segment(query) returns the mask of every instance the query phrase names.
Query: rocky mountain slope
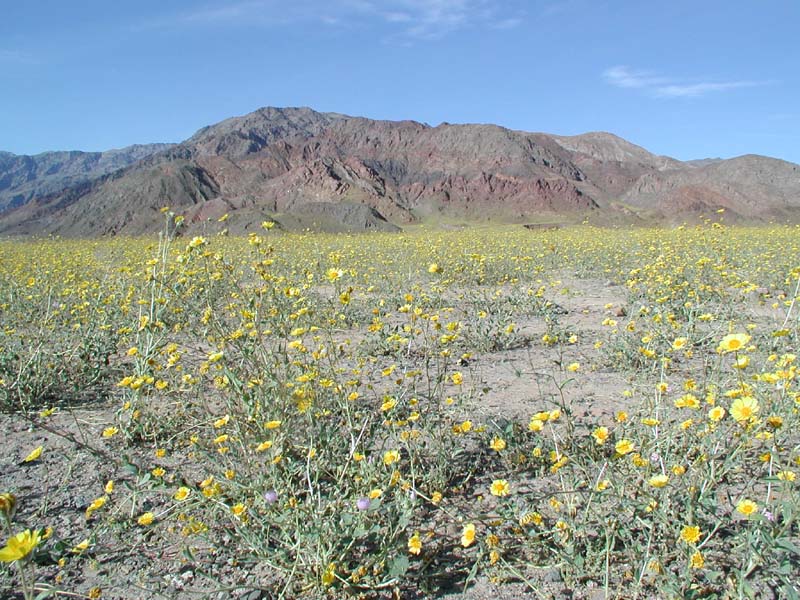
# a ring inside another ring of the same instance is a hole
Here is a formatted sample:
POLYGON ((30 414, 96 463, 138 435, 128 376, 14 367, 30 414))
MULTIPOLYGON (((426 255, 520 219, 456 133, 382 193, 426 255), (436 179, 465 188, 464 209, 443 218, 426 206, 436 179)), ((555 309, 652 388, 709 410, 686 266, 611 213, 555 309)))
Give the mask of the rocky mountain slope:
MULTIPOLYGON (((411 121, 379 121, 301 108, 266 108, 204 128, 179 145, 162 148, 118 169, 58 185, 52 182, 0 210, 0 232, 7 234, 55 233, 65 235, 140 234, 156 230, 161 222, 160 208, 167 205, 187 216, 187 222, 201 228, 228 214, 225 226, 236 232, 246 230, 269 218, 286 227, 336 230, 391 229, 422 219, 541 221, 586 219, 603 222, 692 218, 725 207, 729 219, 796 219, 800 217, 800 165, 760 156, 683 162, 654 154, 609 133, 591 133, 569 137, 509 130, 495 125, 441 125, 434 127, 411 121)), ((0 154, 0 182, 6 182, 10 169, 0 154)))
POLYGON ((756 155, 747 155, 725 160, 710 161, 696 168, 688 169, 672 169, 643 175, 622 195, 622 201, 633 207, 645 210, 654 210, 662 207, 674 211, 678 214, 708 212, 718 208, 724 208, 731 213, 750 220, 764 219, 795 220, 800 209, 800 165, 756 155))
POLYGON ((32 199, 59 193, 68 188, 82 184, 135 163, 152 154, 170 148, 171 144, 147 144, 100 152, 82 152, 78 151, 56 152, 47 152, 32 156, 18 155, 0 151, 0 214, 27 203, 32 199))

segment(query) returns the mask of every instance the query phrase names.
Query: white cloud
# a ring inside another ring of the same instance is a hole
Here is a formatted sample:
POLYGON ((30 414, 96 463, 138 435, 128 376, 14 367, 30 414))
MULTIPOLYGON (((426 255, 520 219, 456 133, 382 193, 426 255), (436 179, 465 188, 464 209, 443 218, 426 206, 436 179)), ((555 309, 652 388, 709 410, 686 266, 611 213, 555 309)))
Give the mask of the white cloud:
POLYGON ((31 55, 21 51, 5 49, 0 48, 0 64, 36 64, 38 61, 31 55))
POLYGON ((424 38, 433 39, 442 37, 453 31, 465 26, 470 20, 479 3, 468 0, 398 0, 390 3, 397 8, 393 11, 381 13, 386 22, 398 22, 386 17, 398 14, 404 15, 403 28, 402 33, 413 38, 424 38))
POLYGON ((384 19, 388 22, 393 23, 406 23, 412 20, 413 18, 411 15, 405 12, 387 12, 382 15, 384 19))
POLYGON ((658 96, 665 97, 695 97, 702 96, 711 92, 719 92, 742 88, 758 86, 767 84, 769 82, 745 81, 735 81, 733 82, 714 83, 709 82, 693 84, 677 85, 674 84, 658 87, 655 91, 658 96))
POLYGON ((404 41, 415 39, 438 39, 460 29, 471 26, 510 28, 520 24, 522 19, 518 11, 503 7, 504 3, 484 0, 296 0, 289 5, 277 0, 241 0, 235 2, 204 5, 187 12, 167 15, 160 19, 141 24, 136 28, 210 27, 219 25, 230 26, 267 26, 290 23, 321 22, 327 25, 352 26, 365 26, 378 21, 394 32, 389 34, 390 39, 404 41))
POLYGON ((606 80, 613 85, 624 88, 650 88, 660 86, 665 84, 669 81, 664 78, 655 76, 654 74, 648 71, 641 71, 633 70, 626 66, 615 66, 605 71, 603 75, 606 80))
POLYGON ((457 30, 470 27, 500 29, 511 29, 524 23, 524 14, 508 2, 493 2, 489 0, 389 0, 383 1, 379 10, 374 2, 370 3, 363 0, 348 0, 359 4, 363 13, 372 13, 379 16, 390 25, 394 24, 401 27, 392 38, 408 41, 412 39, 439 39, 457 30))
POLYGON ((492 27, 496 29, 511 29, 518 26, 522 24, 523 20, 517 17, 508 18, 502 19, 493 23, 492 27))
POLYGON ((671 98, 694 98, 704 96, 710 93, 730 91, 736 89, 766 85, 772 82, 743 80, 737 81, 704 81, 696 82, 661 76, 650 71, 633 69, 627 66, 621 65, 607 69, 603 73, 603 77, 608 83, 617 87, 629 89, 638 89, 654 97, 671 98))
POLYGON ((255 13, 259 13, 266 8, 263 3, 257 2, 244 2, 226 6, 205 8, 184 14, 182 17, 186 22, 206 22, 237 21, 251 16, 255 13))
POLYGON ((320 21, 329 25, 339 21, 339 15, 326 4, 312 0, 297 0, 290 5, 273 0, 245 0, 243 1, 201 5, 191 10, 164 14, 144 20, 131 26, 132 30, 203 28, 253 26, 266 27, 313 20, 320 21))
MULTIPOLYGON (((585 9, 586 0, 556 0, 545 3, 541 9, 541 15, 544 17, 549 17, 560 16, 569 13, 575 13, 585 9)), ((597 0, 590 0, 596 4, 597 0)))
POLYGON ((201 8, 179 15, 177 20, 186 25, 216 25, 220 24, 231 25, 269 25, 282 24, 304 19, 310 16, 311 3, 306 1, 298 1, 293 3, 288 7, 272 0, 246 0, 246 1, 224 4, 220 6, 216 5, 201 8))

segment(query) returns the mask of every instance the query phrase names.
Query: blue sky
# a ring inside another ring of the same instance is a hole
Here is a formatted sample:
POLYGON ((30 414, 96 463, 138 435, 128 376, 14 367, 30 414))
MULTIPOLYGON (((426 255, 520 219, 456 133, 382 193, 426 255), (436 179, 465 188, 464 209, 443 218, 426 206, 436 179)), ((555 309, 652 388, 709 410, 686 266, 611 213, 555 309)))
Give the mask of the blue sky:
POLYGON ((686 159, 759 153, 800 163, 800 2, 796 0, 672 0, 663 2, 616 0, 303 0, 157 1, 117 2, 106 0, 0 0, 0 149, 25 154, 58 149, 102 150, 137 143, 183 140, 203 126, 265 106, 299 106, 382 119, 412 119, 429 123, 495 123, 515 129, 570 135, 598 129, 615 133, 656 153, 686 159))

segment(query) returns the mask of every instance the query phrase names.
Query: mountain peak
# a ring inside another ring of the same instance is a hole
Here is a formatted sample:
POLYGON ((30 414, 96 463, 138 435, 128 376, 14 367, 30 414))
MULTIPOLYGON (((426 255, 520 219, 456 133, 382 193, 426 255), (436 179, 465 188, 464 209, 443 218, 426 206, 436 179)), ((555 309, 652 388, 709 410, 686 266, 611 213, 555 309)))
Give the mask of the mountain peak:
POLYGON ((668 168, 676 168, 680 167, 680 162, 670 157, 654 155, 642 147, 632 143, 614 134, 602 131, 597 131, 571 136, 554 136, 557 142, 568 150, 587 155, 597 160, 606 161, 626 162, 635 161, 662 170, 668 168))
POLYGON ((184 213, 189 227, 213 224, 224 214, 230 215, 224 226, 242 232, 269 217, 286 227, 311 227, 340 231, 393 227, 422 219, 497 220, 523 222, 550 219, 600 222, 665 218, 672 219, 726 207, 726 218, 759 219, 800 216, 800 166, 750 154, 736 159, 683 162, 652 153, 611 133, 598 131, 568 137, 512 130, 493 124, 441 124, 435 127, 414 121, 375 120, 301 107, 265 107, 203 128, 177 146, 138 146, 101 153, 51 153, 34 157, 0 154, 0 231, 8 233, 52 232, 67 235, 139 234, 157 230, 162 219, 158 209, 166 204, 184 213))

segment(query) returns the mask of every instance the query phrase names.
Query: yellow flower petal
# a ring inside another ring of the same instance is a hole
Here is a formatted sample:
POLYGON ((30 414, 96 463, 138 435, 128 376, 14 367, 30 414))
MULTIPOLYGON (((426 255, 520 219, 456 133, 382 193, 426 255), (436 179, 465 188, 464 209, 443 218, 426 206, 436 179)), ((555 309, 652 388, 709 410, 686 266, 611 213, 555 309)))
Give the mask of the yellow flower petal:
POLYGON ((37 460, 41 455, 43 451, 43 446, 38 446, 26 456, 23 460, 23 462, 31 462, 37 460))

